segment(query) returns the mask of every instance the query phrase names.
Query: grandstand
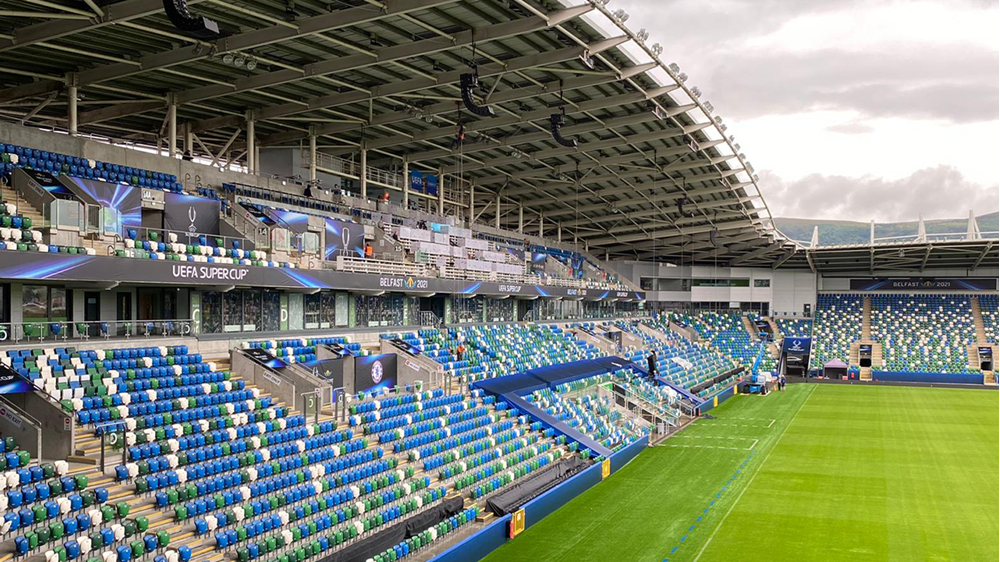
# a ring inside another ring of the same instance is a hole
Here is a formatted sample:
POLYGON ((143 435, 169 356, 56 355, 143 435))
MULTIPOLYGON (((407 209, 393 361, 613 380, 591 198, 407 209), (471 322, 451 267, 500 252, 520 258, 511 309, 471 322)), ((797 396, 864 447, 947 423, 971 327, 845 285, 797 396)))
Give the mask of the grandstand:
MULTIPOLYGON (((698 560, 701 551, 732 560, 709 527, 740 543, 742 530, 764 528, 758 553, 768 554, 772 525, 819 559, 839 559, 838 536, 886 535, 894 546, 928 542, 920 534, 892 534, 910 501, 922 521, 983 550, 953 546, 939 558, 995 559, 996 501, 941 502, 940 497, 995 490, 999 242, 971 217, 964 232, 883 239, 850 247, 797 243, 776 230, 758 176, 716 110, 648 37, 608 2, 393 0, 326 3, 17 0, 0 14, 0 421, 0 562, 304 562, 582 558, 698 560), (778 472, 810 501, 789 497, 776 510, 759 486, 778 472), (843 486, 845 477, 871 462, 890 486, 843 486), (913 477, 912 466, 934 467, 932 485, 913 477), (850 512, 857 529, 817 516, 850 512), (600 525, 601 542, 588 544, 584 526, 600 525), (910 446, 893 449, 902 419, 910 446), (894 513, 860 513, 872 501, 894 513), (913 390, 895 385, 957 387, 913 390)), ((875 549, 865 559, 917 559, 875 549)))

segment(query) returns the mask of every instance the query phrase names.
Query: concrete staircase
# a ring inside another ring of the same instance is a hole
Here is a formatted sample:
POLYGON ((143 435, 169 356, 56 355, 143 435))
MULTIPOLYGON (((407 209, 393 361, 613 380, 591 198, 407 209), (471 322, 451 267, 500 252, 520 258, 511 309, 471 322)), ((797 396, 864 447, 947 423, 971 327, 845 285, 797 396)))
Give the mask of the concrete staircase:
POLYGON ((767 317, 763 319, 769 324, 769 325, 774 335, 775 342, 783 339, 783 335, 777 322, 771 317, 767 317))
POLYGON ((31 219, 33 229, 41 229, 44 225, 44 217, 41 211, 22 198, 18 198, 17 193, 13 187, 5 183, 0 183, 0 197, 4 203, 13 203, 17 208, 17 214, 31 219))
MULTIPOLYGON (((989 342, 986 332, 978 297, 972 296, 970 302, 976 334, 976 340, 974 344, 970 344, 967 349, 969 364, 969 368, 973 370, 980 370, 978 347, 989 347, 993 349, 994 362, 998 356, 999 347, 989 342)), ((992 371, 983 371, 984 379, 984 384, 997 384, 996 372, 992 371)))
POLYGON ((741 317, 744 327, 748 333, 752 341, 758 341, 758 335, 756 327, 747 315, 742 315, 741 317))
POLYGON ((868 381, 872 380, 871 371, 871 367, 860 367, 860 347, 863 343, 872 345, 872 365, 877 366, 882 365, 882 347, 880 343, 874 341, 871 336, 871 297, 865 297, 863 301, 863 311, 861 337, 858 341, 852 343, 849 355, 850 358, 849 365, 859 365, 860 371, 860 380, 864 381, 868 381))

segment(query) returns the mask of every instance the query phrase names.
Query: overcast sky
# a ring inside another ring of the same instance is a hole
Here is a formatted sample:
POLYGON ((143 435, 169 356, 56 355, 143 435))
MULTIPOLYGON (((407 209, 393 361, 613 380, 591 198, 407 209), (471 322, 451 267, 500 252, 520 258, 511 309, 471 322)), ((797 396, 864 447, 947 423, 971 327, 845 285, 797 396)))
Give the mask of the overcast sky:
POLYGON ((996 0, 936 0, 917 2, 810 0, 610 0, 609 9, 624 8, 630 15, 627 25, 635 31, 646 27, 652 42, 663 44, 662 60, 676 62, 721 115, 760 175, 761 190, 774 216, 887 221, 915 219, 920 212, 926 218, 965 217, 971 207, 980 214, 997 210, 1000 199, 997 159, 1000 154, 1000 11, 996 0))

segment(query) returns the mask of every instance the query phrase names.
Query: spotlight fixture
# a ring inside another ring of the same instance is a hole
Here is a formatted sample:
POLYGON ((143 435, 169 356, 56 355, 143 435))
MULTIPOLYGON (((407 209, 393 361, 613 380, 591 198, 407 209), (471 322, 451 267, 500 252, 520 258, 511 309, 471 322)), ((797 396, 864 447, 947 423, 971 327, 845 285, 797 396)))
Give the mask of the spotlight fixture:
POLYGON ((473 97, 473 92, 479 85, 478 77, 477 73, 467 73, 461 75, 460 80, 462 99, 467 109, 474 114, 481 117, 492 117, 496 114, 491 106, 482 106, 478 105, 473 97))
POLYGON ((550 130, 555 141, 560 145, 569 148, 575 148, 579 145, 576 139, 568 139, 562 136, 561 129, 565 122, 564 109, 561 112, 552 114, 550 117, 550 130))
POLYGON ((758 182, 759 178, 757 174, 753 174, 752 177, 752 179, 754 183, 758 182))
POLYGON ((245 64, 246 60, 242 54, 237 54, 233 62, 233 65, 238 68, 242 68, 245 64))
POLYGON ((714 112, 714 106, 711 102, 707 101, 706 100, 703 104, 704 107, 707 112, 710 113, 714 112))
POLYGON ((648 32, 645 28, 641 28, 639 32, 636 35, 637 40, 641 42, 645 42, 649 37, 649 33, 648 32))
POLYGON ((652 52, 653 50, 654 55, 658 56, 662 54, 663 48, 659 43, 655 43, 652 47, 652 52))
POLYGON ((677 202, 678 213, 684 217, 690 218, 695 216, 694 212, 685 211, 684 206, 688 204, 694 205, 694 201, 687 197, 684 197, 677 202))
POLYGON ((692 96, 693 94, 695 98, 700 98, 702 94, 702 93, 699 87, 696 86, 691 89, 692 96))
POLYGON ((681 82, 685 82, 688 78, 687 74, 683 72, 682 72, 677 75, 677 79, 681 82))
POLYGON ((438 61, 434 61, 432 67, 435 72, 441 73, 445 72, 445 69, 438 61))
POLYGON ((675 63, 670 63, 668 66, 668 70, 673 73, 676 74, 680 72, 679 64, 675 63))
POLYGON ((734 149, 734 150, 738 151, 742 148, 741 147, 739 143, 735 143, 733 147, 734 149))
POLYGON ((257 67, 258 63, 256 59, 256 58, 251 56, 247 58, 246 63, 246 69, 251 71, 255 69, 257 67))
POLYGON ((232 65, 234 61, 234 55, 231 53, 226 53, 223 57, 222 59, 223 63, 228 65, 232 65))
POLYGON ((194 15, 188 10, 186 0, 163 0, 164 11, 173 25, 182 32, 197 39, 210 40, 217 38, 220 34, 218 24, 214 21, 204 17, 194 15))
POLYGON ((375 33, 371 33, 370 36, 369 42, 371 46, 382 47, 385 45, 380 41, 378 37, 375 33))

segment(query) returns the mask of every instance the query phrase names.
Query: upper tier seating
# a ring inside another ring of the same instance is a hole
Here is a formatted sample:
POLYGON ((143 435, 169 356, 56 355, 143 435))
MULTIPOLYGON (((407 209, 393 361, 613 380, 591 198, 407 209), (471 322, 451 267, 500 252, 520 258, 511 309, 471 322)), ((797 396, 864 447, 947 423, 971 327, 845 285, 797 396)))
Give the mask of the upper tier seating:
POLYGON ((101 179, 114 183, 123 183, 136 186, 180 193, 184 190, 182 184, 178 182, 176 176, 117 164, 108 163, 10 144, 0 144, 0 175, 8 177, 14 168, 23 167, 48 172, 55 175, 64 175, 92 179, 101 179))
POLYGON ((979 304, 984 326, 987 341, 994 344, 998 342, 998 312, 998 305, 1000 305, 1000 298, 996 295, 983 295, 978 297, 979 304))
POLYGON ((812 332, 813 322, 809 319, 777 318, 776 321, 783 337, 810 337, 812 332))
POLYGON ((813 326, 810 362, 810 369, 822 369, 823 365, 833 359, 839 359, 845 363, 849 362, 851 344, 860 338, 862 330, 864 300, 861 295, 851 294, 818 294, 817 303, 813 326))
POLYGON ((945 373, 971 373, 968 363, 968 346, 976 342, 971 306, 966 295, 892 294, 877 294, 872 296, 871 322, 873 339, 882 343, 883 355, 882 370, 893 372, 903 371, 945 373))

